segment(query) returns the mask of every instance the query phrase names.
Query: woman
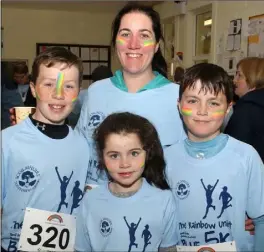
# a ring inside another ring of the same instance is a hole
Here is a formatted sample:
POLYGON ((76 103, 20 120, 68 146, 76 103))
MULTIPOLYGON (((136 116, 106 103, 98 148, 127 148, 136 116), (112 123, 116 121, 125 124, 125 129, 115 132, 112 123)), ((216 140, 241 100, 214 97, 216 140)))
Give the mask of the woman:
MULTIPOLYGON (((159 134, 161 140, 162 146, 168 146, 181 140, 186 137, 178 111, 177 104, 179 86, 172 83, 164 77, 167 71, 167 66, 160 49, 160 43, 162 39, 162 32, 159 14, 150 7, 138 5, 132 3, 124 7, 117 15, 112 24, 112 43, 123 69, 117 71, 113 77, 93 83, 89 88, 87 97, 83 105, 77 128, 82 131, 89 142, 92 142, 92 135, 94 130, 103 120, 108 115, 115 112, 122 112, 126 111, 145 117, 154 124, 159 134)), ((89 178, 90 182, 94 183, 98 183, 98 175, 96 171, 97 161, 91 159, 89 178)))
POLYGON ((257 150, 263 161, 264 161, 264 115, 264 59, 255 57, 251 57, 240 60, 237 66, 237 72, 235 78, 234 77, 235 92, 240 98, 234 107, 234 112, 226 128, 225 133, 230 135, 237 139, 247 143, 253 146, 257 150))

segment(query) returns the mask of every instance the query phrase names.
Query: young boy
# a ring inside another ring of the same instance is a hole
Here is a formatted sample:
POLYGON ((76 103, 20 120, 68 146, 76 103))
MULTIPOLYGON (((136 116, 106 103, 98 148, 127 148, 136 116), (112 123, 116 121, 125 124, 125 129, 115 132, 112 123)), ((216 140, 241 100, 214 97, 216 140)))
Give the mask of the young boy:
MULTIPOLYGON (((36 57, 32 69, 32 80, 30 87, 33 95, 37 100, 36 112, 20 123, 2 131, 2 251, 14 251, 18 250, 18 244, 24 219, 25 209, 28 207, 36 209, 36 211, 43 210, 49 211, 50 220, 55 219, 62 221, 60 213, 68 214, 68 219, 73 220, 71 214, 75 215, 82 197, 86 178, 89 159, 89 148, 85 140, 78 132, 73 130, 63 122, 72 110, 80 89, 83 69, 81 61, 69 51, 63 48, 54 47, 48 49, 36 57)), ((42 225, 47 219, 43 220, 42 214, 39 213, 31 232, 29 239, 33 245, 44 241, 50 237, 57 238, 53 230, 44 238, 44 227, 42 232, 42 225)), ((47 248, 58 248, 55 240, 46 243, 47 248)), ((66 233, 75 234, 75 227, 68 224, 66 233)), ((60 245, 65 246, 64 242, 60 245)))
POLYGON ((227 135, 220 133, 220 128, 226 115, 231 108, 232 92, 232 84, 226 72, 220 67, 212 64, 202 63, 189 68, 186 73, 180 91, 178 106, 187 130, 188 137, 184 142, 168 147, 165 151, 167 163, 167 175, 171 187, 178 202, 178 215, 179 223, 177 228, 182 246, 198 246, 231 241, 235 241, 238 251, 253 251, 253 241, 254 237, 254 251, 263 250, 260 236, 263 236, 264 210, 264 169, 262 161, 254 148, 227 135), (246 216, 253 218, 255 222, 255 237, 250 235, 244 228, 246 216))

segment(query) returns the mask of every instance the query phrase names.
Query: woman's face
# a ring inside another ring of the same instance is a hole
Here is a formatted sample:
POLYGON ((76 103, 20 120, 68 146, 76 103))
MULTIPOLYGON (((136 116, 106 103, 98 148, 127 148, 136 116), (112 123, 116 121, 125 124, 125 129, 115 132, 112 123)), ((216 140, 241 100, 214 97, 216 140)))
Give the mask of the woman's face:
POLYGON ((124 71, 131 74, 136 75, 147 72, 152 72, 152 60, 154 55, 158 49, 159 45, 156 40, 154 32, 152 26, 152 22, 150 18, 146 15, 140 12, 134 12, 126 14, 122 17, 118 33, 116 39, 116 48, 119 59, 124 71))
POLYGON ((247 84, 246 81, 246 79, 244 75, 240 66, 237 69, 236 74, 233 81, 235 88, 235 94, 239 96, 240 97, 244 96, 246 93, 250 91, 250 89, 247 84))

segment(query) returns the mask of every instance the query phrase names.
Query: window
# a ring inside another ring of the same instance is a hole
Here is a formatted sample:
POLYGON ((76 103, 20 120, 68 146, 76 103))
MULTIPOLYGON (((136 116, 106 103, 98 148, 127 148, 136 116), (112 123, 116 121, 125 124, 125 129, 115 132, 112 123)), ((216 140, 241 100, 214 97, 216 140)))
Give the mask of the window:
POLYGON ((197 56, 206 54, 204 55, 206 55, 210 54, 211 48, 211 27, 212 23, 211 12, 207 12, 207 13, 200 14, 196 16, 196 42, 195 55, 197 56))
POLYGON ((209 62, 211 54, 211 33, 213 20, 212 19, 212 13, 211 9, 212 9, 211 5, 206 8, 202 8, 202 9, 196 11, 195 16, 195 41, 194 50, 193 63, 195 64, 203 62, 209 62))

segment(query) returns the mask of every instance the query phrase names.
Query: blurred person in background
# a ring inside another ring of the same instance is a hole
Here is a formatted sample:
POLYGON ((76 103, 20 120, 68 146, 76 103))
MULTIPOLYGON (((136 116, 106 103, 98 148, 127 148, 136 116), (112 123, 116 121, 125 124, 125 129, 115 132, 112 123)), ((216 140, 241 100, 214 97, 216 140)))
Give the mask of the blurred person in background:
POLYGON ((181 85, 184 75, 185 69, 179 66, 177 67, 176 68, 174 74, 174 79, 175 83, 181 85))
POLYGON ((23 102, 25 102, 29 88, 29 75, 28 66, 23 62, 19 62, 14 64, 14 73, 13 78, 16 84, 17 84, 17 88, 22 98, 23 102))
POLYGON ((9 110, 10 109, 17 106, 23 106, 23 103, 22 98, 19 93, 13 80, 12 76, 13 74, 7 63, 3 62, 1 64, 1 130, 11 126, 9 110))
POLYGON ((264 59, 256 57, 249 57, 245 58, 238 62, 236 75, 234 79, 235 90, 235 94, 239 96, 239 99, 234 106, 234 110, 225 130, 225 133, 235 138, 251 145, 257 150, 263 161, 264 161, 264 59))

